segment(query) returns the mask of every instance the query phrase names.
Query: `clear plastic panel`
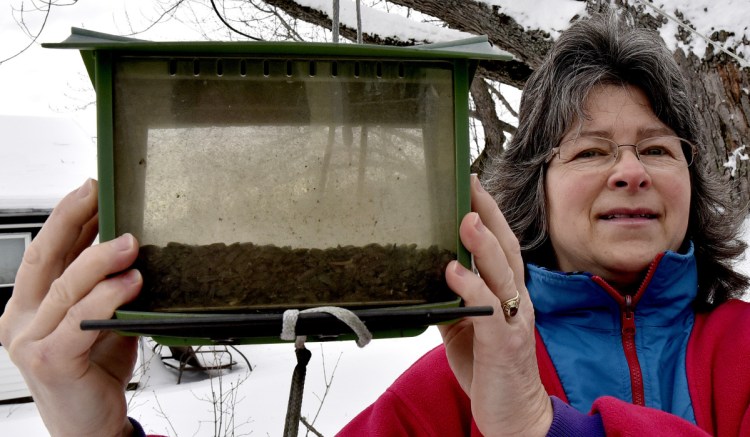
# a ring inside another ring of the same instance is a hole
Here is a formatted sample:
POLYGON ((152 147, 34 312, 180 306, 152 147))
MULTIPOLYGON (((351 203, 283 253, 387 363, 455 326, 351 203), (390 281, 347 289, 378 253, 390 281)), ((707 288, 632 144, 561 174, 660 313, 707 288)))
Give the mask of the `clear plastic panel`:
MULTIPOLYGON (((115 70, 114 119, 117 233, 133 232, 143 246, 161 248, 178 245, 199 246, 247 244, 295 249, 329 249, 344 246, 404 246, 417 250, 436 249, 456 255, 456 202, 452 72, 449 64, 431 62, 341 61, 223 58, 187 59, 122 58, 115 70)), ((418 292, 407 299, 396 297, 394 301, 418 302, 446 298, 428 298, 418 292)), ((336 296, 335 302, 352 302, 351 298, 336 296)), ((358 303, 367 304, 367 296, 355 298, 358 303)))

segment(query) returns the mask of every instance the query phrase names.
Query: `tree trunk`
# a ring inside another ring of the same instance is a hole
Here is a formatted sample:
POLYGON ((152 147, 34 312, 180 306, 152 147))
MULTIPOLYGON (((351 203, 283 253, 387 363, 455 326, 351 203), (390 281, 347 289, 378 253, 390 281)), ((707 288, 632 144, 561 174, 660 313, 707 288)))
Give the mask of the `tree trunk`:
POLYGON ((688 78, 707 137, 707 153, 712 156, 712 170, 718 173, 732 190, 733 202, 743 207, 747 207, 750 196, 750 174, 747 157, 750 150, 742 149, 750 144, 750 74, 748 68, 741 69, 735 61, 728 59, 727 55, 712 56, 702 61, 691 53, 687 57, 681 49, 674 54, 684 74, 688 78), (743 161, 737 155, 736 162, 736 170, 723 166, 735 152, 746 157, 743 161))
POLYGON ((487 157, 489 153, 500 151, 505 140, 505 135, 492 98, 485 81, 477 78, 471 85, 470 92, 474 105, 474 117, 478 119, 482 125, 484 130, 485 142, 483 150, 471 165, 471 169, 472 173, 480 173, 487 157))

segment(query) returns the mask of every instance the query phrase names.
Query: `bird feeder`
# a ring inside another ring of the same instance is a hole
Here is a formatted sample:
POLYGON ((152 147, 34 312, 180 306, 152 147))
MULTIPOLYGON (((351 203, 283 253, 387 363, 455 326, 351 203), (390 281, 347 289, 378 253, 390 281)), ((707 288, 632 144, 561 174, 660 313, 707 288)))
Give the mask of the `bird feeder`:
MULTIPOLYGON (((491 50, 485 38, 410 48, 346 44, 269 42, 149 42, 75 29, 67 40, 46 47, 79 49, 97 93, 100 241, 131 232, 141 244, 136 265, 145 281, 138 299, 116 313, 118 319, 176 320, 209 315, 272 317, 287 309, 334 306, 357 310, 409 311, 459 307, 460 301, 445 283, 444 269, 452 258, 470 267, 470 256, 457 237, 459 220, 470 210, 469 183, 468 91, 478 60, 509 58, 491 50)), ((406 335, 433 322, 417 318, 403 326, 380 324, 380 336, 406 335)), ((240 342, 256 341, 266 333, 242 332, 240 342)), ((188 342, 195 343, 201 332, 192 332, 188 342)))

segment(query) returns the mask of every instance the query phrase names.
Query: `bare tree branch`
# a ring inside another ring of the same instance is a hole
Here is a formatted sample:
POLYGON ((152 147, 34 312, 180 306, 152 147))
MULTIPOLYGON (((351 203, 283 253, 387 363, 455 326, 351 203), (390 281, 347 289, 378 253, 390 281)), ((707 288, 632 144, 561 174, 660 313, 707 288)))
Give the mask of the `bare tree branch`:
MULTIPOLYGON (((265 3, 279 8, 289 15, 315 25, 325 28, 330 29, 332 25, 332 18, 325 13, 319 10, 305 6, 303 6, 292 0, 265 0, 265 3)), ((363 42, 371 44, 405 46, 427 42, 411 39, 406 41, 400 40, 392 36, 385 36, 370 34, 363 34, 363 42)), ((340 24, 339 29, 340 36, 354 42, 357 38, 357 33, 356 29, 340 24)))
POLYGON ((393 3, 411 8, 421 13, 438 18, 452 28, 480 35, 487 35, 492 44, 512 53, 516 59, 533 68, 539 65, 553 42, 547 33, 539 30, 526 30, 511 17, 502 13, 500 7, 496 6, 491 7, 483 3, 463 0, 391 0, 393 3))
MULTIPOLYGON (((234 32, 247 38, 256 41, 262 41, 262 39, 257 37, 251 36, 239 30, 238 30, 229 23, 218 9, 216 5, 215 0, 210 0, 211 5, 216 15, 223 24, 228 28, 234 32)), ((222 8, 224 9, 224 14, 226 14, 226 9, 222 8)), ((223 2, 222 5, 223 7, 223 2)))
POLYGON ((320 432, 315 429, 313 425, 309 423, 305 417, 301 417, 300 420, 303 425, 307 428, 309 432, 311 432, 317 436, 318 437, 323 437, 323 436, 320 432))
POLYGON ((489 91, 486 81, 481 79, 475 79, 472 83, 470 90, 471 96, 473 100, 475 108, 474 114, 483 126, 485 143, 482 151, 476 160, 472 164, 472 172, 479 174, 489 153, 501 153, 505 140, 505 136, 502 125, 496 111, 494 102, 489 91))
MULTIPOLYGON (((176 12, 178 8, 182 5, 185 0, 176 0, 174 4, 169 5, 166 9, 163 9, 161 15, 154 20, 145 28, 141 30, 132 32, 122 36, 133 36, 147 31, 163 21, 166 17, 172 18, 176 12)), ((159 2, 160 5, 164 3, 159 2)), ((132 25, 131 28, 132 31, 132 25)))
POLYGON ((26 23, 25 16, 24 2, 21 3, 20 9, 13 9, 13 15, 14 19, 19 26, 31 39, 27 45, 14 54, 4 59, 0 60, 0 65, 19 56, 35 44, 38 39, 45 28, 49 18, 53 6, 69 6, 75 4, 78 0, 71 0, 71 3, 60 4, 54 1, 51 0, 47 1, 43 1, 42 4, 46 5, 46 8, 40 8, 34 1, 32 4, 37 12, 44 12, 44 17, 39 29, 36 33, 31 32, 26 23), (17 19, 15 12, 19 12, 19 16, 17 19))
POLYGON ((476 75, 482 77, 519 88, 523 88, 527 80, 533 71, 530 66, 521 61, 513 59, 508 61, 480 61, 476 75))
POLYGON ((304 41, 304 39, 296 30, 294 26, 290 25, 287 19, 278 12, 278 8, 272 6, 267 9, 263 9, 256 1, 250 0, 250 2, 255 8, 259 10, 267 13, 274 16, 281 24, 287 32, 291 39, 295 41, 304 41))
POLYGON ((505 109, 513 116, 517 118, 518 114, 514 108, 510 104, 500 91, 500 90, 488 83, 487 85, 489 90, 491 94, 497 97, 500 101, 505 109))

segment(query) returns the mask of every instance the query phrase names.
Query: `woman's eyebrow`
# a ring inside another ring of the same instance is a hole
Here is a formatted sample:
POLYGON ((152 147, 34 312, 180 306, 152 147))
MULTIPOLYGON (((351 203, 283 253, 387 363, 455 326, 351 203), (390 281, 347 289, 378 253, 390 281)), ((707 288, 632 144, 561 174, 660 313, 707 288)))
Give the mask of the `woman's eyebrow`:
POLYGON ((675 135, 674 130, 664 125, 659 126, 645 127, 638 128, 637 132, 638 138, 648 138, 653 136, 668 135, 675 135))
MULTIPOLYGON (((655 136, 668 135, 675 135, 675 132, 670 128, 661 124, 660 126, 649 126, 637 128, 636 133, 637 138, 642 139, 655 136)), ((607 129, 585 128, 577 132, 573 138, 584 137, 600 137, 610 139, 612 139, 613 135, 612 130, 607 129)))
POLYGON ((613 135, 612 134, 611 130, 603 129, 582 129, 577 132, 576 137, 599 137, 611 139, 613 135))

